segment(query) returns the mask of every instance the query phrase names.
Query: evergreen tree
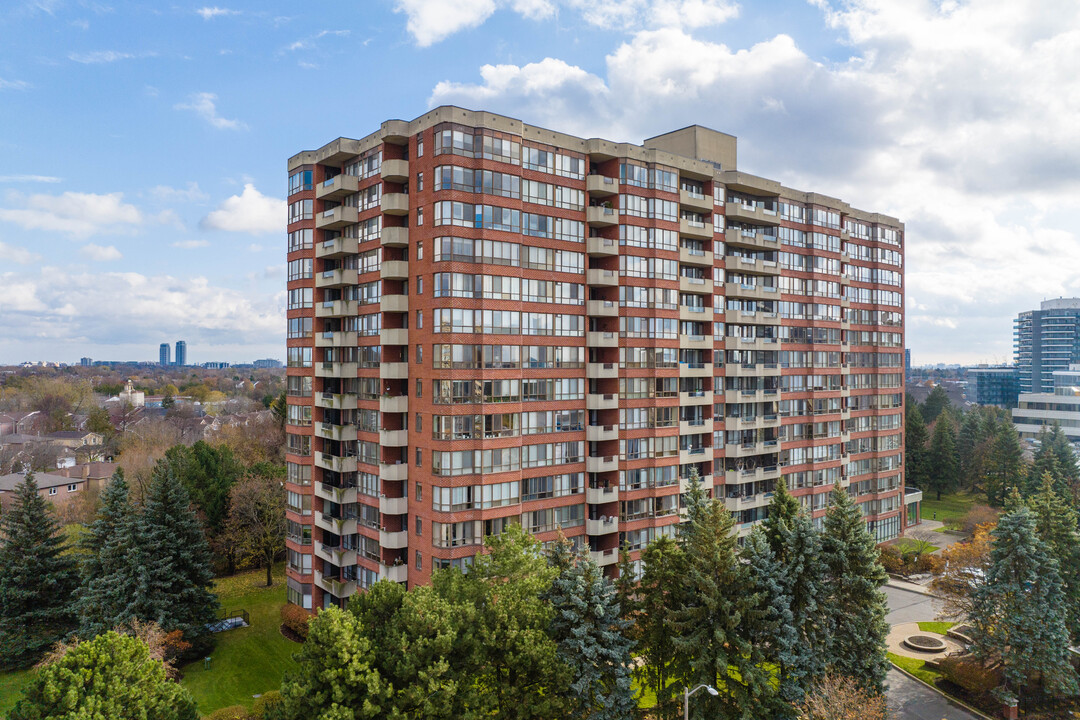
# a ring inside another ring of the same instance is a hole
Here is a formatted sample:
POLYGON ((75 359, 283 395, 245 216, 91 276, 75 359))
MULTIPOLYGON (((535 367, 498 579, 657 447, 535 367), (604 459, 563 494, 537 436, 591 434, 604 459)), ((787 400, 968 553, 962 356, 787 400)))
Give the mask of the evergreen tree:
POLYGON ((978 480, 980 473, 980 464, 981 454, 979 448, 985 440, 985 433, 984 414, 977 408, 966 413, 957 436, 957 454, 959 459, 961 482, 968 487, 973 488, 978 480))
POLYGON ((798 641, 793 651, 798 657, 789 668, 782 669, 786 676, 796 683, 799 691, 806 691, 825 674, 825 658, 829 644, 827 618, 824 605, 817 600, 826 589, 826 569, 821 554, 821 534, 814 529, 813 522, 806 513, 800 513, 784 538, 784 551, 778 556, 782 575, 786 583, 793 624, 798 641))
POLYGON ((632 715, 637 706, 631 683, 631 644, 625 634, 629 624, 621 618, 614 585, 603 574, 592 558, 574 550, 572 544, 561 534, 552 551, 551 562, 558 572, 545 596, 553 611, 549 632, 557 644, 559 657, 570 670, 571 678, 565 692, 571 702, 566 709, 573 717, 597 720, 624 720, 632 715))
POLYGON ((906 409, 905 426, 905 469, 907 483, 914 487, 922 488, 927 478, 927 446, 928 435, 926 425, 917 404, 912 404, 906 409))
POLYGON ((800 701, 803 696, 802 688, 803 670, 797 665, 803 658, 797 647, 799 642, 790 605, 789 583, 761 527, 755 529, 747 539, 740 556, 748 571, 747 592, 756 596, 758 601, 745 618, 748 641, 755 647, 760 648, 769 667, 776 668, 776 692, 765 692, 761 698, 757 717, 785 718, 792 716, 792 704, 800 701))
POLYGON ((1063 609, 1066 614, 1066 623, 1074 644, 1080 644, 1080 537, 1077 533, 1077 514, 1067 501, 1055 492, 1052 479, 1048 475, 1044 475, 1041 487, 1027 502, 1034 516, 1037 535, 1046 546, 1051 556, 1058 561, 1065 600, 1063 609))
POLYGON ((689 668, 682 679, 685 685, 709 684, 721 691, 714 704, 720 704, 720 713, 709 707, 710 702, 699 702, 695 707, 695 717, 752 718, 773 693, 770 670, 765 666, 763 650, 750 643, 745 619, 760 606, 760 596, 746 592, 748 572, 735 555, 734 518, 716 499, 706 500, 699 483, 694 482, 687 494, 688 520, 681 528, 679 540, 687 559, 685 581, 686 593, 672 623, 675 650, 687 659, 689 668))
POLYGON ((919 487, 935 492, 939 501, 943 492, 952 492, 958 487, 960 475, 954 427, 948 414, 942 413, 935 426, 927 459, 927 468, 924 484, 919 487))
POLYGON ((879 561, 879 553, 860 511, 846 491, 838 488, 832 494, 832 505, 826 514, 822 539, 822 558, 828 570, 824 602, 830 634, 828 664, 833 672, 850 677, 871 693, 881 694, 888 666, 885 642, 889 629, 885 619, 887 608, 886 596, 880 589, 887 582, 887 575, 879 561))
POLYGON ((933 423, 944 410, 951 409, 951 403, 942 385, 937 383, 921 407, 921 413, 923 418, 926 423, 933 423))
POLYGON ((798 500, 788 492, 786 479, 782 477, 776 484, 773 496, 769 505, 766 518, 762 523, 766 538, 775 556, 783 562, 786 551, 785 536, 791 529, 800 512, 800 506, 798 500))
POLYGON ((30 472, 24 479, 15 486, 12 504, 0 520, 0 668, 9 669, 27 667, 38 661, 49 648, 68 634, 74 627, 72 600, 78 581, 77 567, 73 557, 65 552, 67 548, 57 523, 30 472))
POLYGON ((1061 429, 1060 424, 1055 420, 1051 430, 1051 443, 1054 455, 1057 461, 1058 473, 1055 477, 1055 490, 1059 496, 1070 499, 1074 502, 1080 502, 1080 471, 1077 466, 1076 457, 1071 443, 1061 429))
POLYGON ((685 592, 686 558, 681 547, 671 537, 661 536, 649 544, 642 553, 643 570, 637 593, 637 647, 642 661, 635 672, 641 685, 650 689, 657 699, 659 717, 669 717, 678 712, 676 693, 679 689, 672 681, 679 673, 679 660, 686 660, 677 653, 672 629, 677 611, 683 605, 685 592))
POLYGON ((1006 683, 1004 690, 1018 696, 1038 673, 1045 688, 1052 694, 1076 693, 1077 681, 1069 659, 1069 635, 1064 608, 1065 600, 1058 564, 1036 533, 1036 518, 1026 506, 1011 502, 1012 508, 1002 516, 992 534, 995 538, 989 571, 985 582, 976 590, 970 620, 973 627, 973 652, 985 661, 1001 662, 1006 683))
POLYGON ((167 633, 178 629, 183 632, 185 640, 194 644, 193 653, 202 652, 210 641, 205 627, 215 619, 218 608, 216 596, 209 590, 213 577, 209 548, 198 519, 192 510, 189 494, 168 466, 158 466, 154 472, 137 528, 140 542, 127 554, 137 588, 126 610, 131 617, 157 622, 167 633))
POLYGON ((88 639, 124 624, 130 619, 124 615, 134 589, 130 576, 131 568, 128 564, 128 552, 138 541, 136 536, 137 518, 129 497, 129 488, 122 470, 118 469, 101 494, 101 504, 97 516, 80 539, 79 546, 82 551, 82 583, 77 594, 76 608, 79 621, 78 637, 88 639))
POLYGON ((232 451, 225 445, 215 447, 203 441, 198 441, 193 446, 177 445, 167 450, 164 457, 158 463, 157 469, 174 475, 187 491, 195 506, 202 515, 210 534, 215 536, 223 530, 229 507, 228 496, 230 490, 242 473, 243 468, 233 455, 232 451))
POLYGON ((1057 456, 1052 445, 1052 439, 1050 428, 1044 424, 1039 431, 1038 438, 1039 447, 1034 454, 1034 461, 1027 475, 1022 491, 1023 497, 1031 497, 1041 486, 1044 476, 1049 476, 1052 482, 1056 481, 1061 475, 1057 456))
POLYGON ((618 565, 619 573, 616 579, 615 584, 621 617, 629 622, 627 636, 636 643, 638 634, 637 620, 638 610, 638 584, 634 568, 627 546, 623 544, 619 550, 619 561, 618 565))
POLYGON ((1025 469, 1022 450, 1017 432, 1011 423, 1000 423, 997 427, 984 461, 984 475, 985 489, 988 501, 992 506, 1001 507, 1004 503, 1010 488, 1021 486, 1024 481, 1025 469))

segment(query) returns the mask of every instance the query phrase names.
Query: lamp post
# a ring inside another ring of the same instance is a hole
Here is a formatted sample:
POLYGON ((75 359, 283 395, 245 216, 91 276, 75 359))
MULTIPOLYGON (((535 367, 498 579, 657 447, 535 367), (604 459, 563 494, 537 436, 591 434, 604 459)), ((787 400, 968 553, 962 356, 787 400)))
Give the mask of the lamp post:
POLYGON ((689 698, 701 689, 706 689, 709 694, 713 696, 718 696, 718 691, 713 686, 706 684, 701 684, 691 690, 688 688, 684 688, 684 720, 689 720, 689 698))

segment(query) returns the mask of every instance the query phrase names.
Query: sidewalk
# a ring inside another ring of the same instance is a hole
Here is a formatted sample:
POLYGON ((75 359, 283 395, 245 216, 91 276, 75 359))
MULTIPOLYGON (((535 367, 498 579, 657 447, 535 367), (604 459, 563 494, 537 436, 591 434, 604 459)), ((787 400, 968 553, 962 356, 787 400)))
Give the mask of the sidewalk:
POLYGON ((885 585, 898 589, 921 594, 930 597, 938 597, 923 585, 895 578, 891 576, 885 585))

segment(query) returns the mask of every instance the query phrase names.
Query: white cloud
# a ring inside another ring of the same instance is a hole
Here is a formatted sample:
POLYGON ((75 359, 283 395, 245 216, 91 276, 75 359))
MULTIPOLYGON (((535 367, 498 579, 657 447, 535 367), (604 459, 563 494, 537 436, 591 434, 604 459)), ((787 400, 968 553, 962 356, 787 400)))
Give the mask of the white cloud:
POLYGON ((130 230, 145 223, 145 217, 137 207, 123 202, 123 193, 98 194, 88 193, 66 192, 60 195, 38 194, 27 196, 17 193, 9 193, 9 201, 21 206, 12 208, 0 208, 0 221, 13 223, 29 230, 39 230, 59 232, 77 237, 84 237, 107 231, 130 230))
POLYGON ((0 177, 0 183, 58 183, 62 181, 60 177, 37 175, 5 175, 0 177))
POLYGON ((69 53, 68 58, 73 61, 84 64, 103 64, 115 62, 120 60, 131 59, 135 57, 133 54, 109 50, 110 51, 96 51, 84 53, 69 53))
POLYGON ((259 192, 252 183, 246 183, 241 194, 229 197, 203 219, 200 224, 203 229, 222 230, 232 232, 243 232, 255 235, 283 231, 286 224, 286 201, 266 196, 259 192))
MULTIPOLYGON (((850 49, 849 59, 830 63, 809 57, 794 39, 783 34, 738 48, 706 41, 687 30, 700 20, 683 20, 680 25, 636 32, 609 51, 603 72, 591 72, 553 57, 525 65, 484 65, 476 83, 445 81, 435 86, 429 102, 481 107, 578 134, 634 141, 695 122, 739 135, 739 167, 795 186, 842 198, 855 206, 894 215, 907 222, 907 292, 918 296, 921 308, 912 317, 908 343, 927 361, 995 359, 1009 354, 1012 317, 1048 296, 1080 294, 1080 249, 1074 219, 1080 211, 1080 138, 1074 119, 1080 115, 1080 30, 1080 4, 1037 0, 1027 3, 999 0, 965 4, 910 0, 817 0, 828 23, 850 49)), ((596 0, 592 8, 644 5, 596 0)), ((719 21, 724 12, 709 13, 702 3, 703 20, 719 21)))
POLYGON ((201 190, 197 182, 189 182, 185 189, 174 188, 169 186, 161 185, 155 187, 150 190, 150 194, 155 198, 162 201, 171 202, 175 201, 196 202, 204 201, 209 199, 209 195, 201 190))
POLYGON ((316 34, 289 44, 285 49, 287 51, 293 51, 305 49, 310 49, 316 46, 318 40, 328 36, 335 37, 347 37, 351 34, 351 30, 323 30, 316 34))
POLYGON ((489 18, 496 10, 496 0, 459 0, 453 3, 449 3, 442 0, 397 0, 394 11, 406 13, 407 19, 406 28, 414 38, 418 46, 427 47, 459 31, 479 26, 489 18))
POLYGON ((568 5, 581 13, 583 18, 588 24, 603 28, 622 29, 669 27, 681 27, 694 28, 720 24, 738 16, 739 6, 727 0, 567 0, 568 5))
POLYGON ((210 243, 206 240, 185 240, 172 243, 173 247, 184 249, 193 249, 197 248, 208 247, 210 243))
POLYGON ((174 109, 191 111, 206 121, 213 127, 220 129, 246 129, 246 124, 234 119, 227 119, 219 116, 216 107, 217 95, 213 93, 202 92, 191 95, 188 103, 175 104, 174 109))
POLYGON ((112 261, 121 259, 123 257, 121 252, 114 246, 102 246, 91 243, 85 245, 80 248, 80 254, 92 261, 112 261))
POLYGON ((25 90, 31 87, 30 83, 20 80, 11 80, 3 78, 0 78, 0 91, 5 90, 25 90))
POLYGON ((209 20, 216 17, 237 15, 241 14, 242 11, 223 8, 215 6, 213 7, 203 7, 194 11, 198 14, 205 20, 209 20))
POLYGON ((28 264, 40 259, 40 256, 24 248, 0 242, 0 260, 11 262, 18 264, 28 264))

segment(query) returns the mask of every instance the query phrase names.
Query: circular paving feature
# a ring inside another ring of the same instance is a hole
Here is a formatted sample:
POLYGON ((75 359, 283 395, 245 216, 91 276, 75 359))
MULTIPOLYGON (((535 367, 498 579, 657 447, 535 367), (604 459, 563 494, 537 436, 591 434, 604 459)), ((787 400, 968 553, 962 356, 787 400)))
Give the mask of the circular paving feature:
POLYGON ((938 638, 930 635, 912 635, 906 637, 902 640, 902 644, 908 648, 917 652, 930 653, 940 653, 947 650, 947 644, 938 638))

